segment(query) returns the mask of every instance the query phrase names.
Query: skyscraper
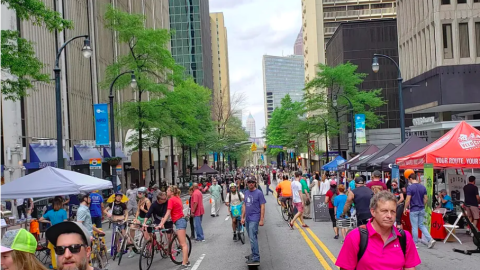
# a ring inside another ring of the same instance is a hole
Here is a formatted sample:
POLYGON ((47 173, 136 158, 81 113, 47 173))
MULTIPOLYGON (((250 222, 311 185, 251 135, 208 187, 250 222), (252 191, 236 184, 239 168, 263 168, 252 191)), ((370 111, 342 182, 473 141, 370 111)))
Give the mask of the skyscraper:
POLYGON ((268 125, 268 121, 271 117, 272 111, 281 105, 281 100, 286 96, 284 95, 289 94, 293 101, 301 101, 303 97, 304 79, 303 56, 296 55, 286 56, 288 57, 264 55, 263 58, 263 70, 264 92, 265 123, 268 125))
POLYGON ((303 28, 301 28, 296 40, 294 44, 294 54, 297 55, 303 55, 303 28))
POLYGON ((255 138, 256 136, 256 131, 255 120, 252 115, 251 113, 250 113, 246 121, 246 130, 249 135, 250 138, 255 138))
POLYGON ((227 30, 224 24, 224 17, 222 12, 210 13, 211 38, 212 50, 213 76, 213 88, 214 94, 213 107, 214 120, 222 121, 225 116, 230 112, 230 96, 229 73, 228 48, 227 30))
POLYGON ((170 27, 175 33, 172 37, 171 44, 172 54, 178 64, 183 65, 185 69, 185 73, 193 77, 197 83, 213 90, 212 59, 211 37, 210 28, 209 0, 169 0, 170 27))

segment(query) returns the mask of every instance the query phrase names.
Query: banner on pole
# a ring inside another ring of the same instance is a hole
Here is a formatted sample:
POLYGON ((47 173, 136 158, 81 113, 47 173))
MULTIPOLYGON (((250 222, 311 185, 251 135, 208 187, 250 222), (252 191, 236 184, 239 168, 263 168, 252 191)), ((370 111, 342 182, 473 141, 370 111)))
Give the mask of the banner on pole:
POLYGON ((355 117, 355 125, 356 139, 356 143, 361 144, 365 144, 366 142, 365 122, 365 114, 356 114, 355 117))
MULTIPOLYGON (((398 183, 398 187, 400 187, 400 181, 399 166, 397 165, 392 165, 391 170, 392 170, 391 173, 391 177, 392 181, 396 181, 398 183)), ((393 188, 392 189, 393 191, 393 188)))
POLYGON ((110 144, 109 139, 109 129, 108 108, 108 104, 94 104, 95 127, 95 135, 96 145, 99 146, 104 145, 108 145, 110 144))
POLYGON ((310 140, 309 142, 310 150, 314 152, 315 152, 315 141, 314 140, 310 140))
POLYGON ((434 175, 433 164, 429 163, 425 163, 427 164, 424 164, 424 173, 425 185, 427 192, 427 203, 425 206, 425 225, 430 233, 431 225, 432 206, 433 194, 433 187, 434 175))

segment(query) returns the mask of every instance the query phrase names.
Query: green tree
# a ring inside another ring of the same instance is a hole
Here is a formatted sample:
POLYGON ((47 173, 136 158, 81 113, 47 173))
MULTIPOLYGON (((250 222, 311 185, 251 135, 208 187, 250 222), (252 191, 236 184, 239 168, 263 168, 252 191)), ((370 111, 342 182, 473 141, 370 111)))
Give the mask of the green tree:
MULTIPOLYGON (((105 15, 106 27, 116 32, 119 44, 125 44, 128 48, 130 53, 118 57, 118 61, 107 67, 106 78, 102 84, 103 88, 108 88, 109 84, 121 71, 134 70, 137 79, 136 100, 124 102, 120 107, 120 118, 122 125, 136 129, 138 133, 138 149, 143 149, 143 133, 145 129, 157 126, 159 121, 164 120, 161 112, 165 112, 159 106, 162 102, 157 103, 151 101, 160 100, 177 84, 181 82, 183 74, 183 69, 175 63, 168 47, 171 35, 167 29, 159 29, 145 28, 144 24, 146 19, 143 15, 124 12, 109 6, 105 15), (147 91, 150 96, 150 101, 146 100, 147 91)), ((120 89, 125 89, 131 80, 127 76, 122 76, 115 85, 120 89)), ((142 151, 139 151, 139 164, 142 169, 142 151)))
MULTIPOLYGON (((376 109, 386 103, 381 96, 381 89, 375 89, 366 91, 358 89, 366 76, 364 73, 357 73, 357 66, 350 63, 346 63, 332 67, 322 64, 318 65, 319 70, 316 77, 306 85, 304 97, 305 109, 311 117, 311 121, 321 128, 323 123, 322 117, 328 124, 328 131, 329 135, 334 136, 338 135, 342 128, 348 126, 350 123, 344 120, 350 111, 349 102, 340 95, 346 96, 352 102, 354 113, 363 113, 366 117, 366 128, 374 128, 379 125, 382 121, 383 116, 376 113, 376 109), (335 97, 337 97, 337 106, 333 106, 335 97), (340 121, 337 122, 336 113, 338 113, 340 121), (319 90, 326 89, 326 91, 319 90)), ((316 130, 315 132, 321 132, 321 130, 316 130)), ((307 124, 306 128, 311 127, 307 124)))
MULTIPOLYGON (((14 100, 18 100, 28 95, 27 91, 33 88, 33 81, 50 82, 50 75, 41 71, 45 66, 35 55, 32 42, 20 37, 18 31, 6 30, 1 30, 1 69, 11 74, 13 77, 2 78, 1 84, 2 94, 7 99, 14 100)), ((5 5, 9 9, 14 10, 19 20, 30 20, 35 25, 44 26, 50 31, 60 31, 73 28, 73 23, 62 18, 60 13, 54 11, 46 7, 44 3, 38 0, 1 0, 1 4, 5 5)))

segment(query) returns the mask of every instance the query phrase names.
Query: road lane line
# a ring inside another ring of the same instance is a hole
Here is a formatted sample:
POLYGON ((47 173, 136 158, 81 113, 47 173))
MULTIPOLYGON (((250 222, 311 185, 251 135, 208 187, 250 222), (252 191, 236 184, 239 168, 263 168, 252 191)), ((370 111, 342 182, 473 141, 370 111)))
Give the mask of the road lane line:
POLYGON ((225 221, 228 221, 230 217, 231 216, 227 216, 225 219, 225 221))
MULTIPOLYGON (((336 258, 325 245, 309 227, 305 228, 305 229, 311 236, 320 247, 334 264, 336 263, 336 258)), ((301 225, 299 221, 297 220, 298 225, 301 225)))
POLYGON ((206 255, 207 254, 202 254, 196 262, 191 269, 192 270, 194 270, 198 269, 198 268, 206 255))
POLYGON ((296 223, 294 225, 303 237, 307 244, 311 249, 325 270, 332 270, 332 269, 328 263, 313 243, 308 237, 301 227, 296 223))

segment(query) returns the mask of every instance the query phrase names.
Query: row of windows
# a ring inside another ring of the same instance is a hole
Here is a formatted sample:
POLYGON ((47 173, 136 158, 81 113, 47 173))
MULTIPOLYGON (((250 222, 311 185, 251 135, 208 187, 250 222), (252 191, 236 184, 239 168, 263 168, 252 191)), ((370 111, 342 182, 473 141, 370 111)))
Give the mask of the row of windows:
MULTIPOLYGON (((466 21, 465 23, 458 23, 458 42, 459 48, 460 58, 470 58, 471 54, 470 50, 469 35, 469 25, 466 21)), ((453 59, 454 57, 453 43, 452 30, 452 24, 443 24, 442 27, 443 49, 444 51, 443 53, 444 59, 453 59)), ((473 53, 476 57, 480 57, 480 22, 475 22, 474 27, 474 34, 475 36, 476 52, 473 53)))
MULTIPOLYGON (((452 1, 455 1, 455 0, 440 0, 442 5, 448 5, 454 2, 452 1)), ((467 0, 456 0, 456 4, 467 4, 467 0)), ((473 0, 474 3, 480 3, 480 0, 473 0)))

